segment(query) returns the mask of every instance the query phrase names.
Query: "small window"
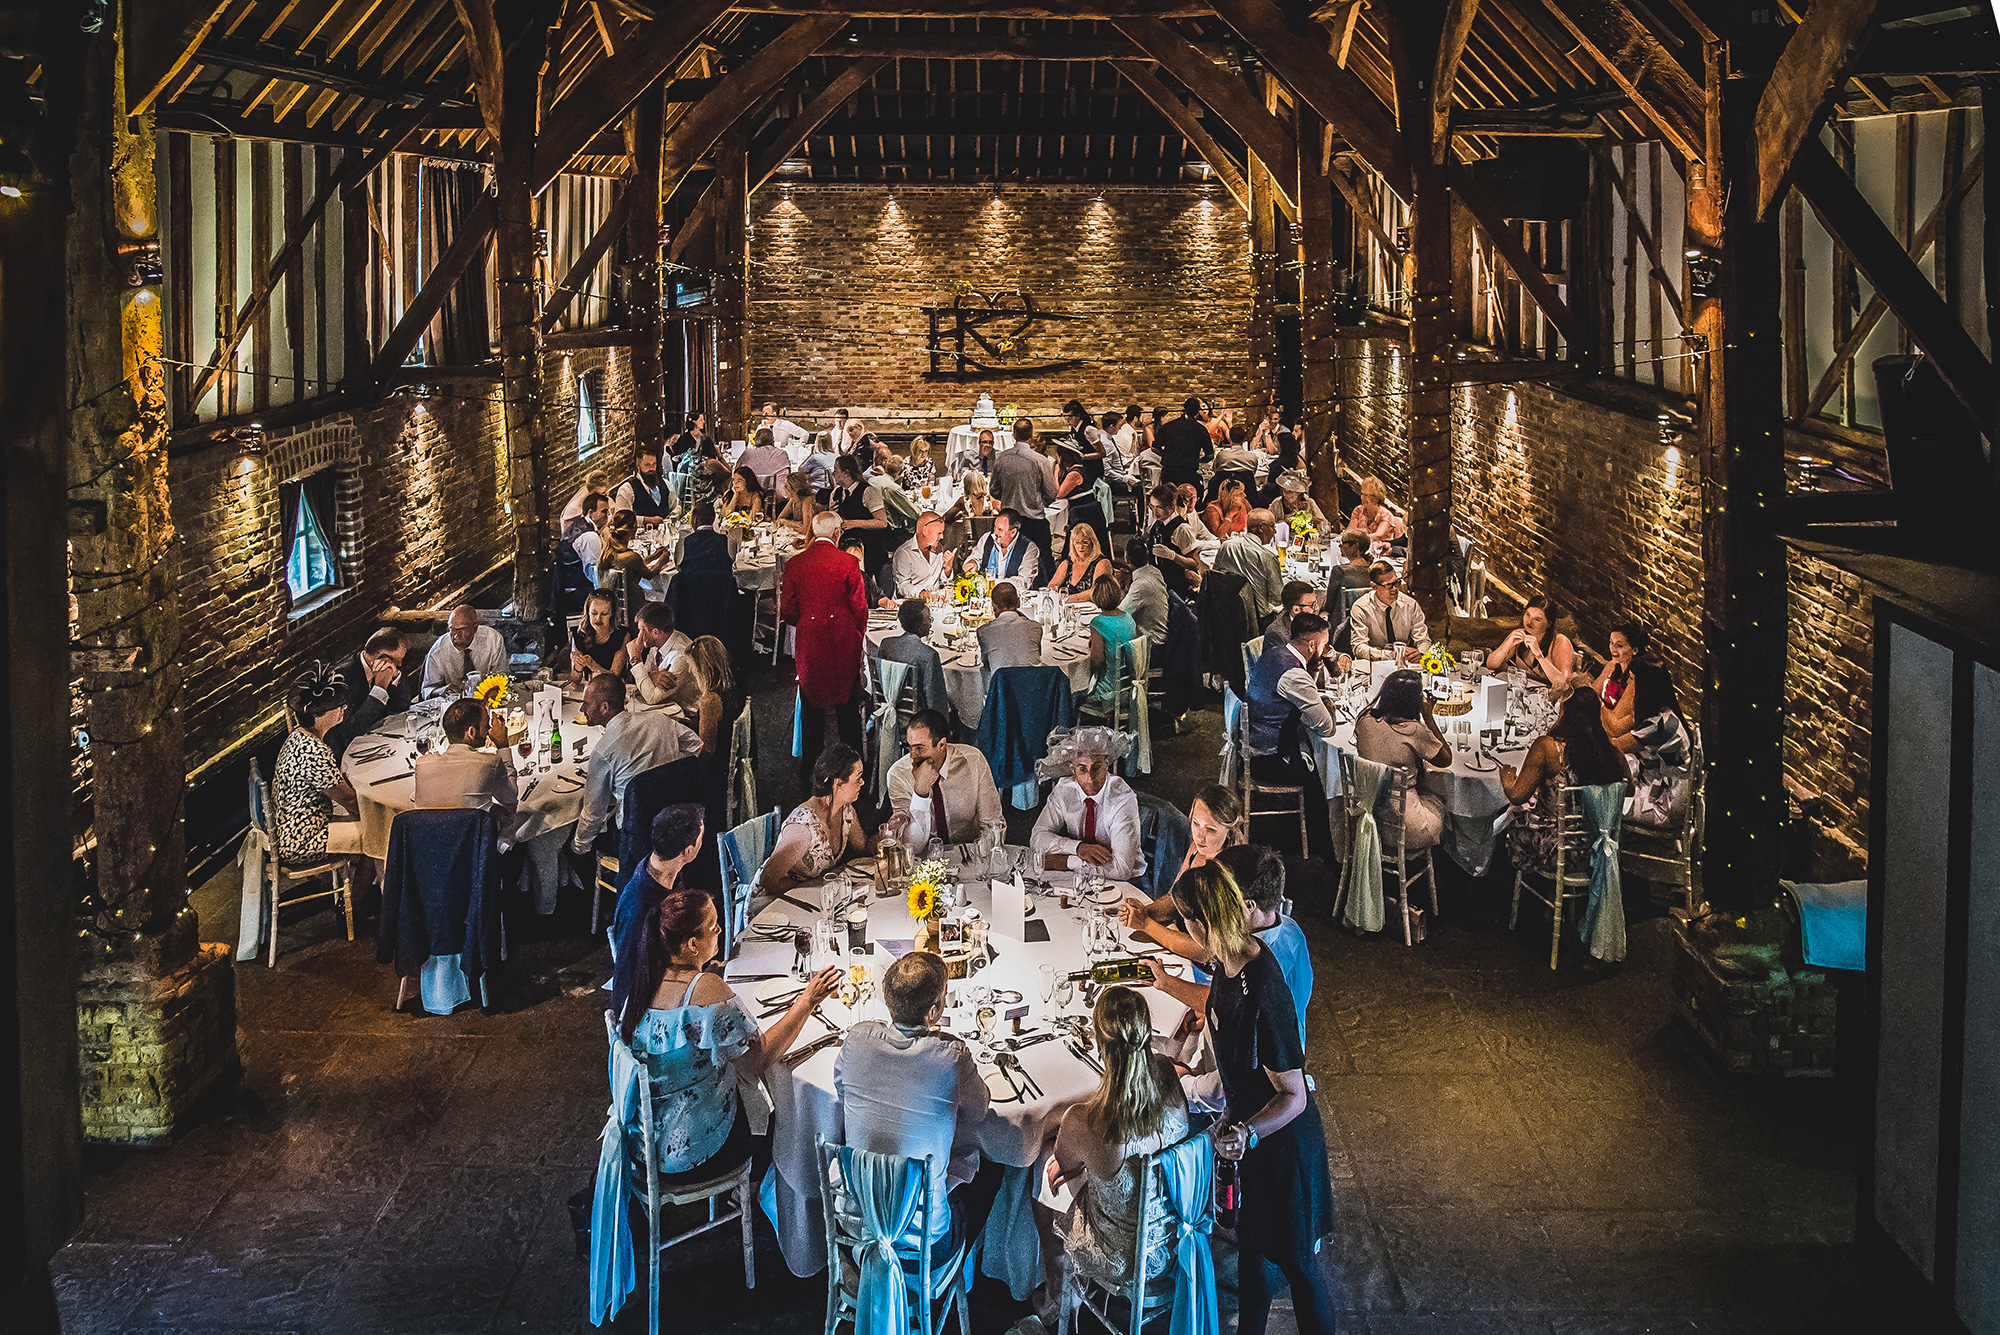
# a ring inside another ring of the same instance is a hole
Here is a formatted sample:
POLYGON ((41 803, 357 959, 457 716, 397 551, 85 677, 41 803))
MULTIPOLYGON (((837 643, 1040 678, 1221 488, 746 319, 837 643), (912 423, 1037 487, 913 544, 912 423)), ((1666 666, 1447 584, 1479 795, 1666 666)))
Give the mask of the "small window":
POLYGON ((579 376, 577 382, 577 413, 576 438, 578 459, 586 458, 602 445, 597 403, 597 393, 592 383, 594 373, 579 376))
POLYGON ((338 569, 330 536, 333 526, 334 472, 327 469, 280 488, 285 527, 285 570, 289 597, 294 606, 338 585, 338 569))

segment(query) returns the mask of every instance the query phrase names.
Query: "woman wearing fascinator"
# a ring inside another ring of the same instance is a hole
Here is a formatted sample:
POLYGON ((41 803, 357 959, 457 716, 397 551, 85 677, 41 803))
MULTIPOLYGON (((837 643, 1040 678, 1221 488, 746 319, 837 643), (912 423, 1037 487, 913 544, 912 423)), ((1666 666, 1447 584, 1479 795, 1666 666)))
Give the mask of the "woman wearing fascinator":
POLYGON ((328 857, 362 852, 354 789, 341 771, 325 739, 327 732, 342 721, 347 696, 342 675, 326 662, 315 662, 300 675, 295 685, 297 724, 279 750, 273 773, 273 802, 277 856, 284 865, 308 864, 328 857))

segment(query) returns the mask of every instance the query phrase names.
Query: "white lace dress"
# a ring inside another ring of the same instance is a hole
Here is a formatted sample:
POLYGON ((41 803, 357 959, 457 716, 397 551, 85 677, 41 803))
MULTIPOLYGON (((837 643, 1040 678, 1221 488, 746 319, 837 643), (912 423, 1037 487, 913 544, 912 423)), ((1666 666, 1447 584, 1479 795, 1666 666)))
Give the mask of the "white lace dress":
POLYGON ((792 872, 794 879, 812 879, 824 875, 840 861, 847 847, 848 839, 855 816, 851 806, 844 814, 841 836, 838 840, 832 837, 810 802, 800 804, 785 820, 784 827, 802 826, 812 835, 810 847, 798 860, 792 872))
POLYGON ((733 996, 727 1001, 708 1006, 686 1005, 649 1009, 635 1028, 632 1046, 646 1066, 650 1084, 660 1172, 682 1172, 702 1165, 722 1147, 737 1117, 738 1099, 735 1060, 748 1050, 761 1027, 739 999, 733 996))
MULTIPOLYGON (((1118 1174, 1106 1180, 1087 1175, 1081 1182, 1071 1209, 1054 1223, 1074 1269, 1113 1289, 1129 1281, 1141 1203, 1139 1173, 1144 1156, 1179 1140, 1189 1132, 1185 1107, 1170 1106, 1159 1134, 1124 1146, 1118 1174)), ((1165 1272, 1173 1262, 1166 1203, 1157 1198, 1158 1187, 1147 1242, 1146 1274, 1149 1280, 1165 1272)))

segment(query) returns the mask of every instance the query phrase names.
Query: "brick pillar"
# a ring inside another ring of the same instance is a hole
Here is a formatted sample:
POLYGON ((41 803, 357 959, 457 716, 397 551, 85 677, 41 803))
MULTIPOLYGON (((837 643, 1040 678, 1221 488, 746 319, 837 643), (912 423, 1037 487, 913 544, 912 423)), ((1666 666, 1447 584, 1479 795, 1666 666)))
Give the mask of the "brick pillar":
POLYGON ((1767 902, 1781 873, 1786 800, 1782 785, 1783 692, 1788 622, 1786 562, 1773 523, 1784 497, 1781 309, 1780 211, 1756 222, 1754 190, 1728 187, 1735 170, 1724 146, 1745 143, 1763 79, 1726 78, 1721 45, 1712 43, 1707 54, 1709 101, 1708 162, 1689 172, 1686 243, 1712 257, 1716 276, 1708 296, 1689 296, 1690 331, 1708 350, 1695 361, 1702 499, 1703 615, 1707 684, 1702 719, 1708 770, 1704 889, 1717 904, 1744 908, 1767 902))
POLYGON ((200 1096, 236 1070, 233 977, 225 947, 200 948, 195 916, 187 901, 183 833, 182 630, 175 595, 177 549, 168 488, 166 376, 163 369, 153 134, 150 116, 128 134, 111 43, 100 43, 86 60, 78 132, 71 160, 72 213, 67 233, 67 393, 70 404, 70 542, 74 613, 72 661, 86 696, 95 870, 83 917, 87 950, 78 993, 84 1134, 92 1139, 143 1143, 166 1139, 200 1096))
POLYGON ((633 276, 627 295, 626 317, 635 337, 630 361, 635 405, 635 444, 660 448, 667 438, 662 342, 661 273, 662 167, 664 84, 656 84, 641 97, 632 110, 635 133, 634 173, 623 188, 640 192, 629 215, 622 246, 633 276))
POLYGON ((714 300, 717 310, 717 406, 714 427, 718 441, 737 439, 751 421, 751 394, 748 272, 749 268, 748 173, 749 126, 740 123, 725 134, 715 149, 717 218, 714 300))
POLYGON ((514 531, 513 600, 516 618, 535 623, 542 617, 554 534, 547 487, 548 425, 542 394, 541 286, 538 271, 533 184, 538 88, 547 42, 547 27, 533 22, 508 50, 504 71, 504 109, 495 237, 497 261, 497 313, 501 348, 504 427, 507 445, 509 494, 514 531))

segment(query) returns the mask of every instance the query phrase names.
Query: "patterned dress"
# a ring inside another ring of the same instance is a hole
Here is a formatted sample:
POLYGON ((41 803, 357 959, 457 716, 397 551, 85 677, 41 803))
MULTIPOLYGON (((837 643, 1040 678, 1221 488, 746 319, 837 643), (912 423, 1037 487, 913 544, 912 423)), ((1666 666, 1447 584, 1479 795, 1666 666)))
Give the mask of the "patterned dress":
POLYGON ((1518 817, 1507 827, 1509 849, 1516 871, 1553 878, 1561 801, 1561 790, 1568 782, 1564 743, 1557 741, 1557 762, 1518 817))
POLYGON ((732 996, 728 1001, 709 1006, 686 1005, 648 1010, 635 1029, 632 1048, 644 1063, 651 1086, 655 1140, 661 1173, 682 1172, 698 1167, 716 1154, 727 1138, 738 1114, 738 1096, 734 1061, 746 1052, 761 1028, 739 998, 732 996))
POLYGON ((811 845, 794 866, 793 875, 798 878, 809 879, 824 875, 838 863, 847 846, 847 839, 855 817, 851 807, 845 812, 841 837, 837 842, 832 837, 808 801, 799 805, 785 820, 784 827, 799 826, 806 828, 811 833, 811 845))
MULTIPOLYGON (((1181 1139, 1188 1133, 1186 1109, 1178 1104, 1169 1108, 1160 1132, 1140 1142, 1126 1145, 1118 1173, 1110 1179, 1085 1178, 1069 1211, 1054 1222, 1074 1269, 1113 1289, 1129 1282, 1141 1203, 1139 1172, 1144 1156, 1181 1139)), ((1157 1184, 1148 1184, 1156 1195, 1146 1242, 1146 1275, 1150 1279, 1163 1274, 1173 1262, 1167 1208, 1160 1200, 1157 1184)))
POLYGON ((340 782, 343 777, 327 742, 302 727, 290 732, 276 759, 273 774, 273 801, 276 822, 275 839, 278 858, 285 865, 298 865, 318 861, 326 854, 331 806, 328 790, 340 782))

